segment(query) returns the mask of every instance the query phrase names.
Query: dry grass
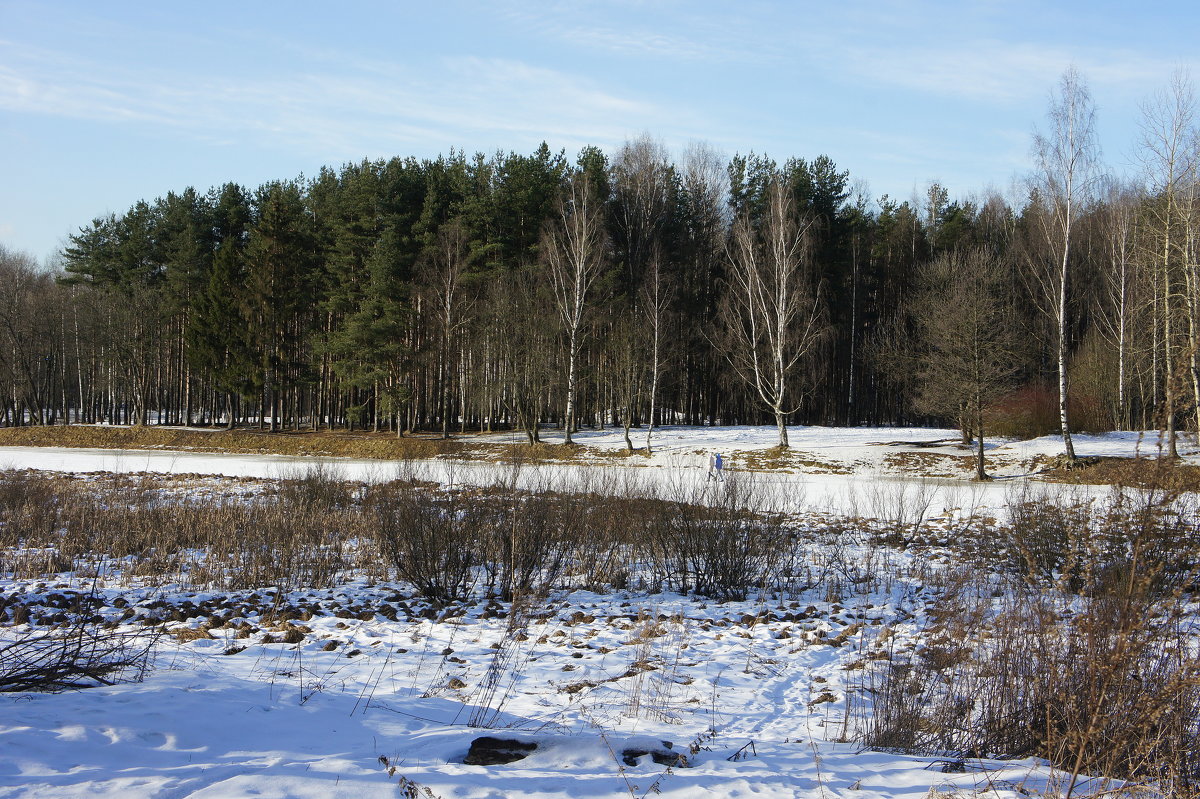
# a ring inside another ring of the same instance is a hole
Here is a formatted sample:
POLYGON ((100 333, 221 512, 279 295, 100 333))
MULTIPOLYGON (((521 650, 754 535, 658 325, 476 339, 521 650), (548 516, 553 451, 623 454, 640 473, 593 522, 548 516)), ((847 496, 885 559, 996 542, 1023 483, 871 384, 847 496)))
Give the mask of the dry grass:
POLYGON ((473 459, 509 464, 526 464, 530 465, 545 464, 592 463, 610 462, 625 465, 639 465, 647 456, 644 448, 636 448, 631 452, 623 448, 614 449, 583 446, 577 443, 572 444, 541 442, 531 445, 524 441, 514 443, 471 442, 467 439, 464 443, 473 459))
MULTIPOLYGON (((1090 459, 1071 469, 1051 468, 1042 473, 1043 479, 1055 482, 1090 485, 1120 485, 1142 488, 1155 488, 1173 491, 1200 492, 1200 466, 1173 462, 1165 458, 1126 458, 1105 457, 1090 459)), ((1048 459, 1043 462, 1050 465, 1052 460, 1048 459)))
POLYGON ((171 450, 249 454, 271 454, 382 459, 427 458, 459 454, 469 447, 470 438, 445 440, 438 438, 396 437, 390 433, 348 432, 286 432, 272 433, 246 429, 224 430, 199 430, 150 426, 140 427, 73 425, 69 426, 14 427, 0 428, 0 446, 44 446, 81 448, 171 450))
POLYGON ((888 647, 864 675, 851 715, 867 745, 928 752, 953 752, 958 758, 1037 756, 1056 764, 1076 787, 1084 774, 1097 774, 1158 788, 1158 795, 1193 799, 1200 794, 1197 730, 1200 725, 1200 659, 1196 654, 1193 624, 1200 552, 1194 533, 1195 504, 1172 492, 1157 491, 1121 497, 1105 510, 1081 503, 1047 498, 1014 498, 1008 525, 984 527, 974 554, 963 529, 950 542, 963 559, 958 568, 950 569, 912 648, 900 653, 888 647))
POLYGON ((884 467, 904 473, 913 473, 928 477, 943 478, 954 478, 973 473, 975 466, 975 457, 970 455, 951 455, 942 453, 922 452, 899 452, 887 454, 884 459, 884 467))
POLYGON ((170 483, 127 475, 98 480, 5 471, 0 474, 0 571, 17 578, 48 577, 59 573, 108 574, 119 572, 149 584, 173 583, 187 587, 213 586, 227 589, 269 585, 296 587, 329 585, 350 568, 377 575, 382 571, 372 550, 357 543, 371 538, 370 520, 345 502, 352 488, 335 480, 310 478, 293 482, 275 492, 262 491, 196 498, 170 483))
POLYGON ((339 457, 388 460, 425 459, 441 457, 468 457, 477 460, 511 464, 574 463, 609 461, 635 464, 646 457, 645 450, 604 449, 544 442, 531 445, 527 443, 497 443, 468 433, 448 439, 432 436, 407 436, 399 439, 393 433, 310 431, 273 433, 251 429, 206 430, 151 426, 137 427, 100 425, 0 427, 0 446, 32 446, 113 449, 134 449, 247 454, 271 454, 314 457, 339 457))
MULTIPOLYGON (((790 448, 776 446, 767 449, 743 452, 737 454, 737 466, 742 469, 754 471, 790 471, 801 470, 814 473, 843 474, 852 473, 853 469, 845 465, 819 460, 808 453, 790 448)), ((696 454, 706 454, 700 450, 696 454)))
POLYGON ((383 579, 395 574, 431 601, 442 604, 468 599, 480 587, 499 597, 540 596, 558 586, 604 588, 627 583, 634 575, 653 584, 725 599, 742 597, 769 579, 775 565, 793 560, 798 542, 779 519, 756 511, 753 484, 732 474, 724 483, 671 492, 671 499, 621 492, 615 484, 594 485, 591 490, 563 492, 548 482, 526 492, 506 483, 450 490, 406 479, 372 487, 344 481, 318 465, 295 479, 254 484, 222 482, 216 489, 197 496, 194 485, 121 474, 110 478, 75 478, 24 472, 0 472, 0 572, 24 580, 65 573, 120 574, 146 584, 231 590, 273 585, 288 589, 331 586, 350 573, 383 579))

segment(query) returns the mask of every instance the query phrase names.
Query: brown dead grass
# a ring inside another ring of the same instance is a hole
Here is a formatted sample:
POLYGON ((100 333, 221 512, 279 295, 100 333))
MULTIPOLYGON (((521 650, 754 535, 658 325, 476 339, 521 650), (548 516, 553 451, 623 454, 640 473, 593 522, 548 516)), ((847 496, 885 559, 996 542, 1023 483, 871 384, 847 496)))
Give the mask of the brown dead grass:
POLYGON ((1071 484, 1094 485, 1119 485, 1142 488, 1195 492, 1200 491, 1200 466, 1173 462, 1166 458, 1125 458, 1106 457, 1090 459, 1072 469, 1052 468, 1042 473, 1043 478, 1049 481, 1071 484))
POLYGON ((753 471, 785 471, 802 470, 808 472, 834 474, 850 474, 853 470, 843 464, 828 462, 815 459, 811 454, 803 451, 776 446, 763 450, 754 450, 737 454, 737 467, 753 471))
POLYGON ((922 452, 899 452, 887 454, 884 459, 884 467, 906 473, 917 473, 927 477, 944 478, 960 477, 973 471, 975 466, 975 457, 970 455, 951 455, 942 453, 922 452))
POLYGON ((150 426, 138 427, 99 425, 0 427, 0 446, 29 446, 111 449, 173 450, 199 452, 357 458, 389 460, 459 457, 507 463, 623 462, 634 466, 646 457, 645 450, 603 449, 557 443, 499 443, 481 440, 473 434, 461 434, 447 440, 434 435, 397 437, 391 433, 310 431, 273 433, 251 429, 205 430, 150 426))
POLYGON ((201 430, 148 426, 140 427, 72 425, 68 426, 18 427, 0 428, 0 446, 34 446, 113 449, 178 450, 186 451, 341 457, 379 459, 427 458, 461 454, 469 447, 469 439, 450 439, 410 437, 398 438, 388 433, 350 432, 286 432, 272 433, 253 430, 201 430))
POLYGON ((598 448, 575 444, 541 442, 531 445, 524 441, 516 443, 501 443, 479 442, 471 445, 468 440, 471 458, 506 463, 540 464, 549 463, 581 463, 612 462, 624 465, 637 465, 648 456, 643 448, 636 448, 631 452, 623 448, 618 449, 598 448))

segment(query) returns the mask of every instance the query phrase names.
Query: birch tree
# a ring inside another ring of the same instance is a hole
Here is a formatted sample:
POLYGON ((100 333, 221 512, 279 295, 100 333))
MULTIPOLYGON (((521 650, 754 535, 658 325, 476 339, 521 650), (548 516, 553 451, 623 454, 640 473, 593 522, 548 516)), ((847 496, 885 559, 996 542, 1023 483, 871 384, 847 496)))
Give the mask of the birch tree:
POLYGON ((1035 133, 1034 148, 1039 168, 1038 185, 1047 207, 1046 235, 1052 257, 1052 277, 1046 283, 1052 295, 1053 319, 1056 330, 1055 356, 1057 371, 1059 418, 1067 461, 1072 464, 1076 460, 1068 414, 1068 372, 1067 367, 1070 299, 1069 268, 1073 233, 1089 192, 1097 156, 1097 144, 1094 126, 1095 112, 1087 85, 1073 66, 1062 75, 1057 91, 1051 96, 1048 117, 1051 129, 1047 134, 1035 133))
POLYGON ((671 204, 673 172, 665 147, 646 133, 638 138, 625 143, 615 157, 612 172, 614 245, 624 266, 624 281, 631 295, 643 283, 651 259, 660 245, 671 204))
POLYGON ((786 424, 787 416, 799 409, 803 394, 792 390, 798 364, 813 353, 827 329, 824 303, 811 256, 811 219, 798 216, 790 194, 775 181, 768 189, 761 225, 755 226, 746 212, 735 223, 728 251, 729 271, 720 313, 728 360, 739 377, 774 416, 781 449, 789 446, 786 424))
POLYGON ((422 265, 421 274, 431 310, 437 328, 438 344, 437 364, 439 403, 438 411, 442 436, 445 440, 450 437, 449 428, 451 385, 455 371, 454 348, 456 339, 468 322, 472 302, 465 295, 463 284, 470 256, 467 232, 461 219, 455 218, 442 226, 438 232, 435 245, 422 265))
POLYGON ((607 262, 608 241, 604 223, 602 198, 598 197, 594 185, 585 173, 579 172, 568 182, 560 199, 557 216, 543 236, 543 252, 553 290, 554 304, 567 344, 565 423, 565 442, 570 445, 576 426, 579 353, 586 330, 585 325, 589 294, 607 262))
POLYGON ((640 305, 645 318, 648 343, 648 410, 646 444, 646 452, 650 455, 655 424, 655 415, 662 372, 664 338, 669 309, 674 300, 676 289, 675 282, 671 276, 664 272, 662 251, 658 248, 654 249, 640 291, 640 305))
POLYGON ((1101 210, 1102 235, 1106 250, 1103 293, 1104 307, 1098 317, 1099 330, 1116 350, 1116 377, 1114 418, 1119 429, 1128 429, 1130 425, 1130 408, 1129 369, 1135 318, 1138 302, 1138 284, 1134 260, 1136 235, 1135 220, 1139 195, 1129 187, 1110 182, 1105 191, 1105 203, 1101 210))
POLYGON ((1195 350, 1198 342, 1196 294, 1199 290, 1190 243, 1194 244, 1192 218, 1197 162, 1194 98, 1191 83, 1183 73, 1176 73, 1170 88, 1143 106, 1141 153, 1148 197, 1147 209, 1150 229, 1146 259, 1153 267, 1158 295, 1164 377, 1163 427, 1170 458, 1178 457, 1176 421, 1185 364, 1195 401, 1200 402, 1200 379, 1197 375, 1195 350))

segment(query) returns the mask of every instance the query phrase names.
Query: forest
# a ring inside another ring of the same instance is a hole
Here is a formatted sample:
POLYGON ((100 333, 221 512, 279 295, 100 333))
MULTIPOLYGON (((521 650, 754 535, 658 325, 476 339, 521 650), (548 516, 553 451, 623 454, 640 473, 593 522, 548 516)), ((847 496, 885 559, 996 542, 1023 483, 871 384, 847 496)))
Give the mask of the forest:
POLYGON ((82 423, 260 426, 274 430, 337 428, 405 433, 511 429, 537 441, 539 425, 590 426, 677 424, 774 423, 786 446, 786 425, 954 422, 964 429, 1035 435, 1061 430, 1146 429, 1193 429, 1200 390, 1200 279, 1194 102, 1184 77, 1144 105, 1136 177, 1115 177, 1104 168, 1096 143, 1095 110, 1083 78, 1069 71, 1058 85, 1032 147, 1034 168, 1017 192, 987 191, 955 199, 936 181, 911 198, 871 197, 866 183, 826 156, 775 159, 754 152, 725 158, 707 143, 692 144, 677 158, 648 133, 609 152, 590 146, 573 155, 552 149, 367 160, 250 188, 231 182, 203 191, 188 186, 80 227, 51 271, 20 252, 0 249, 0 420, 4 425, 82 423))

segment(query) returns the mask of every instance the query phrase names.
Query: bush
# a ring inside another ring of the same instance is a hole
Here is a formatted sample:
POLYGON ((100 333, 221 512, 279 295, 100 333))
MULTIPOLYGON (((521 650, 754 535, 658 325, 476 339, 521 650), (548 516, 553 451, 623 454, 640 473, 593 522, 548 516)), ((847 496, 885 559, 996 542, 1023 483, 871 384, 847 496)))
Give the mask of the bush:
POLYGON ((747 476, 730 473, 724 482, 706 485, 687 494, 680 486, 673 492, 677 500, 659 504, 651 525, 652 557, 659 579, 664 585, 685 593, 690 591, 719 600, 743 600, 753 588, 764 586, 791 546, 790 537, 780 518, 755 511, 755 488, 747 476))
POLYGON ((1057 392, 1045 386, 1031 385, 1014 391, 992 405, 985 413, 985 430, 991 435, 1019 439, 1029 439, 1051 434, 1060 430, 1057 392))
POLYGON ((468 598, 475 583, 475 567, 480 561, 477 550, 487 531, 486 518, 479 504, 462 501, 458 492, 447 492, 436 496, 408 483, 393 483, 368 493, 368 503, 379 549, 401 578, 412 584, 420 593, 434 603, 445 605, 468 598))
POLYGON ((500 588, 500 597, 508 602, 519 596, 543 597, 560 577, 586 537, 587 505, 590 497, 554 492, 545 487, 541 490, 529 493, 506 489, 492 495, 487 502, 487 519, 489 534, 484 558, 489 561, 489 569, 500 588))
POLYGON ((357 486, 346 480, 338 467, 327 462, 321 461, 303 469, 297 476, 286 476, 279 484, 279 498, 282 503, 302 511, 309 509, 323 510, 346 509, 353 505, 357 486))
POLYGON ((1046 500, 1027 503, 1008 534, 1026 568, 1025 579, 997 591, 996 579, 982 570, 970 570, 942 596, 914 650, 893 657, 863 680, 863 695, 871 698, 871 709, 855 708, 860 739, 870 746, 1047 759, 1074 778, 1086 773, 1153 782, 1165 796, 1197 796, 1200 786, 1200 656, 1194 641, 1192 590, 1200 551, 1194 531, 1195 507, 1168 496, 1121 496, 1104 512, 1089 516, 1078 503, 1056 508, 1046 500))

